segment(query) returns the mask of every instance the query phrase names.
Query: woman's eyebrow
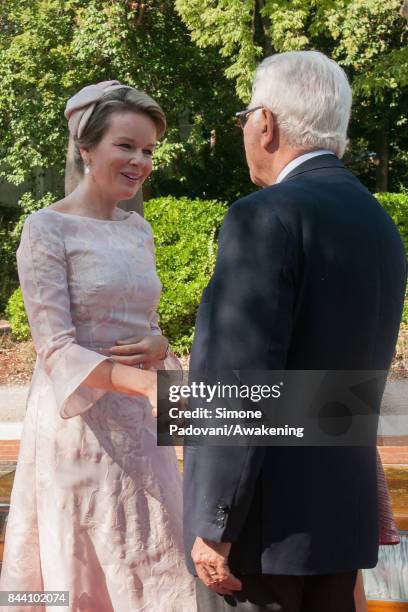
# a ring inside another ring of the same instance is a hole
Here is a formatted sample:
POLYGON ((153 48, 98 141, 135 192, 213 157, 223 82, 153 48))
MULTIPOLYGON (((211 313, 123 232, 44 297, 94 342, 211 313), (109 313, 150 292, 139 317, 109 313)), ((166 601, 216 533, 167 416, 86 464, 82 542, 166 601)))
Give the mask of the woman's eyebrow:
MULTIPOLYGON (((126 141, 133 144, 134 140, 133 139, 126 136, 120 136, 115 139, 122 142, 125 141, 126 141)), ((155 148, 155 143, 147 143, 146 147, 147 146, 155 148)))

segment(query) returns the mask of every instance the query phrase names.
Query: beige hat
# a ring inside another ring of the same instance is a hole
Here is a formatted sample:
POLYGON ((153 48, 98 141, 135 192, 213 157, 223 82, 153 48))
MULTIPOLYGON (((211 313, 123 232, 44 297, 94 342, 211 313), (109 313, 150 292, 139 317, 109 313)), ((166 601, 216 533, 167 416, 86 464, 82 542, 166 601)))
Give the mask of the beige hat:
POLYGON ((110 81, 103 81, 99 83, 86 86, 68 100, 64 114, 68 121, 68 127, 72 136, 80 138, 97 102, 102 98, 105 93, 121 88, 132 89, 131 87, 122 84, 115 79, 110 81))

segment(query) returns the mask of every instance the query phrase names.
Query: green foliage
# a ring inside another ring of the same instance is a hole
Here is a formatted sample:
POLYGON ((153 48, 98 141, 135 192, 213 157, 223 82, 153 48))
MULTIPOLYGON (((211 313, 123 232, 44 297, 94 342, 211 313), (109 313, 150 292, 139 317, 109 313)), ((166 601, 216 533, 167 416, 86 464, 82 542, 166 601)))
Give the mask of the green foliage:
POLYGON ((19 210, 6 208, 1 207, 0 210, 0 314, 5 308, 9 297, 14 290, 18 285, 18 279, 16 267, 15 253, 18 245, 16 238, 13 231, 18 218, 19 210))
POLYGON ((11 325, 12 333, 15 339, 20 341, 27 340, 31 337, 29 324, 25 310, 21 288, 19 286, 13 293, 9 299, 6 309, 6 315, 11 325))
POLYGON ((61 76, 68 65, 72 65, 68 53, 67 38, 71 36, 70 20, 72 19, 74 2, 67 2, 52 0, 48 2, 10 1, 1 2, 0 13, 0 22, 2 26, 0 41, 0 61, 1 67, 0 80, 0 138, 3 150, 2 163, 2 174, 11 182, 18 184, 29 176, 33 167, 54 165, 56 162, 63 163, 66 137, 60 138, 61 119, 66 97, 64 93, 65 87, 61 76))
POLYGON ((236 80, 236 88, 238 96, 243 100, 248 100, 250 93, 250 85, 254 69, 262 54, 262 47, 254 43, 252 31, 254 0, 220 0, 216 3, 212 0, 176 0, 175 4, 178 11, 191 31, 193 40, 200 47, 204 48, 214 46, 218 47, 222 56, 230 59, 230 65, 224 70, 227 77, 236 80))
POLYGON ((238 96, 246 103, 250 101, 251 81, 256 63, 264 56, 277 52, 294 50, 317 49, 332 57, 345 69, 353 87, 354 107, 350 129, 351 144, 346 161, 370 189, 399 191, 408 179, 407 131, 408 117, 408 29, 406 20, 399 15, 401 0, 244 0, 176 0, 176 8, 189 29, 194 41, 202 47, 217 47, 230 64, 225 70, 226 77, 234 79, 238 96))
MULTIPOLYGON (((408 259, 408 192, 404 193, 386 193, 376 194, 375 196, 394 221, 400 233, 408 259)), ((407 285, 406 296, 402 316, 402 323, 408 326, 408 287, 407 285)))
POLYGON ((336 44, 333 49, 333 58, 340 62, 344 67, 350 67, 355 76, 353 83, 355 93, 364 96, 374 96, 378 101, 382 100, 386 90, 395 90, 399 87, 408 85, 408 31, 405 20, 400 16, 399 11, 401 4, 400 0, 340 0, 325 11, 326 24, 336 44))
POLYGON ((350 132, 351 144, 347 157, 363 182, 372 190, 385 191, 400 191, 408 179, 407 133, 408 115, 408 29, 406 21, 399 14, 400 0, 342 0, 326 11, 326 25, 333 40, 332 57, 342 65, 351 79, 353 87, 354 105, 350 132))
POLYGON ((38 199, 30 192, 26 192, 21 197, 18 203, 20 214, 19 218, 13 230, 13 236, 19 241, 24 224, 25 221, 28 215, 36 211, 46 207, 57 200, 58 198, 55 194, 48 192, 38 199))
MULTIPOLYGON (((210 175, 202 170, 210 147, 210 130, 217 130, 217 142, 222 143, 225 134, 228 139, 234 138, 234 150, 238 150, 241 136, 234 128, 232 117, 238 105, 233 86, 223 75, 227 64, 214 49, 201 50, 192 42, 187 29, 175 11, 173 0, 148 0, 142 2, 99 0, 2 0, 0 7, 0 139, 2 150, 1 172, 8 181, 18 184, 30 177, 34 167, 53 167, 63 176, 68 132, 63 112, 67 99, 86 84, 114 78, 146 91, 161 104, 167 115, 169 127, 165 140, 157 146, 155 164, 158 169, 152 176, 151 188, 155 196, 163 193, 162 185, 177 176, 178 193, 210 194, 212 183, 210 175)), ((220 178, 225 171, 225 185, 231 179, 231 173, 224 157, 220 156, 216 165, 220 178)), ((218 155, 216 146, 212 154, 216 159, 218 155)))
POLYGON ((190 351, 192 341, 196 314, 202 291, 210 277, 215 263, 217 233, 227 209, 226 205, 217 201, 191 200, 185 197, 178 199, 169 196, 150 200, 145 204, 145 216, 152 226, 155 238, 157 267, 159 276, 163 285, 163 291, 159 308, 160 324, 164 334, 169 338, 173 348, 181 355, 190 351))
POLYGON ((30 213, 47 206, 57 199, 54 194, 50 193, 45 194, 42 198, 38 199, 30 192, 26 192, 20 198, 18 207, 12 209, 0 208, 0 219, 0 312, 4 310, 11 295, 18 285, 18 279, 16 261, 16 253, 25 219, 30 213))
POLYGON ((236 80, 238 94, 244 101, 249 99, 251 81, 254 68, 263 51, 267 53, 316 48, 330 54, 345 67, 349 67, 351 76, 355 75, 355 89, 370 94, 374 92, 379 95, 384 89, 408 85, 408 73, 407 27, 405 21, 399 14, 401 0, 244 0, 176 0, 176 8, 191 32, 193 40, 201 47, 217 46, 224 57, 229 58, 230 64, 226 71, 227 76, 236 80), (263 37, 258 36, 261 28, 263 37))
MULTIPOLYGON (((211 275, 216 258, 216 237, 227 208, 225 204, 214 201, 191 200, 184 198, 164 197, 146 202, 145 207, 146 218, 152 225, 155 238, 157 267, 163 286, 163 291, 159 308, 160 322, 164 334, 168 336, 173 346, 180 355, 189 352, 193 336, 196 313, 201 294, 211 275)), ((395 222, 400 232, 408 255, 408 194, 394 194, 389 193, 375 195, 395 222)), ((408 322, 407 302, 404 309, 403 321, 408 322)))
MULTIPOLYGON (((148 220, 152 225, 155 237, 157 270, 164 287, 159 308, 160 322, 164 334, 168 336, 175 350, 180 354, 189 352, 193 338, 195 318, 201 294, 211 275, 215 263, 217 234, 227 209, 227 204, 215 201, 192 200, 185 197, 178 199, 170 196, 150 200, 145 203, 145 213, 148 220)), ((375 195, 393 219, 399 229, 408 255, 408 194, 385 193, 375 195)), ((11 295, 5 312, 11 323, 13 334, 18 340, 29 339, 30 333, 20 287, 11 295)), ((16 248, 25 216, 31 212, 49 204, 55 198, 50 193, 37 202, 31 194, 25 194, 22 199, 24 211, 18 223, 14 218, 14 231, 9 232, 15 239, 9 249, 14 263, 16 248)), ((403 323, 408 324, 408 302, 406 301, 403 314, 403 323)))
POLYGON ((399 230, 408 258, 408 192, 404 193, 385 193, 375 194, 375 196, 393 220, 399 230))
MULTIPOLYGON (((192 342, 196 313, 202 291, 210 278, 215 262, 217 233, 227 209, 225 204, 215 201, 192 200, 185 198, 164 197, 150 200, 144 204, 146 217, 152 225, 155 236, 156 246, 157 269, 164 287, 159 312, 164 333, 169 337, 175 350, 181 354, 188 352, 192 342)), ((6 315, 10 321, 14 337, 20 341, 29 338, 30 334, 20 287, 13 292, 7 304, 6 315)), ((22 216, 15 222, 11 234, 14 238, 12 257, 15 262, 15 253, 26 216, 32 212, 50 204, 55 199, 53 194, 47 194, 38 201, 31 194, 27 193, 21 199, 22 216)))
POLYGON ((403 308, 402 316, 401 320, 403 324, 408 326, 408 295, 406 295, 406 296, 403 308))

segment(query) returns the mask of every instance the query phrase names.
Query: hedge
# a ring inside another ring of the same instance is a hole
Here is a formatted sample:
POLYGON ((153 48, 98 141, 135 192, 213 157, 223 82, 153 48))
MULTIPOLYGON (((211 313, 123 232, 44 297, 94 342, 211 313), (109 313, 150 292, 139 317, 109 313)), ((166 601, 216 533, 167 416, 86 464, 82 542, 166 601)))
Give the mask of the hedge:
POLYGON ((393 220, 399 230, 405 249, 408 258, 408 192, 404 193, 381 193, 375 194, 375 196, 393 220))
POLYGON ((169 196, 150 200, 145 203, 145 217, 151 223, 155 239, 157 271, 164 287, 159 308, 160 322, 163 331, 178 354, 189 353, 193 337, 196 314, 202 291, 210 277, 215 263, 217 237, 219 228, 227 210, 227 205, 221 202, 196 199, 192 200, 185 197, 179 199, 169 196))
MULTIPOLYGON (((145 216, 152 225, 155 237, 157 268, 163 287, 163 292, 159 308, 160 322, 164 334, 168 336, 177 354, 189 353, 193 336, 196 313, 202 291, 211 275, 216 255, 216 244, 218 231, 228 206, 218 201, 192 200, 186 197, 178 199, 171 196, 149 200, 145 205, 145 216)), ((376 196, 395 222, 400 232, 408 255, 408 194, 395 194, 385 193, 376 196)), ((14 336, 19 339, 27 338, 29 333, 20 289, 10 298, 7 310, 14 336)), ((406 299, 403 315, 403 323, 408 325, 408 303, 406 299)))
POLYGON ((18 287, 11 296, 6 307, 6 315, 11 325, 12 332, 15 339, 21 341, 30 339, 30 329, 24 306, 22 292, 20 287, 18 287))
POLYGON ((25 192, 19 200, 18 206, 13 208, 3 207, 0 208, 0 313, 6 310, 7 304, 9 299, 18 285, 18 278, 15 254, 20 240, 21 233, 26 217, 32 212, 48 205, 58 198, 53 194, 47 193, 38 200, 29 192, 25 192))
MULTIPOLYGON (((382 193, 376 194, 376 197, 384 208, 392 218, 399 231, 408 257, 408 192, 403 193, 382 193)), ((404 325, 408 325, 408 287, 407 285, 405 299, 402 316, 402 322, 404 325)))
POLYGON ((0 208, 0 313, 4 311, 6 307, 8 299, 18 285, 18 277, 17 273, 15 253, 18 245, 18 241, 15 236, 13 231, 20 213, 19 209, 3 208, 0 208))

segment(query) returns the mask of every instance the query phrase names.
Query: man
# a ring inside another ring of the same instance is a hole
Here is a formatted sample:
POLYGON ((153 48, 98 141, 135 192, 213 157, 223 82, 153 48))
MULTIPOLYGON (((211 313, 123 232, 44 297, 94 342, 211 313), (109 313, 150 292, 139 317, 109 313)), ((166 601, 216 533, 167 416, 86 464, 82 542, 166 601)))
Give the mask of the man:
MULTIPOLYGON (((343 69, 319 52, 308 51, 277 54, 264 60, 255 74, 252 99, 248 109, 240 114, 246 156, 252 181, 263 189, 232 204, 220 232, 217 262, 213 276, 203 294, 198 315, 190 370, 387 370, 391 362, 398 333, 406 280, 406 262, 401 240, 390 218, 362 184, 342 166, 352 95, 343 69)), ((191 572, 196 574, 198 611, 228 610, 278 610, 284 612, 350 612, 354 610, 353 591, 357 569, 376 566, 378 549, 378 522, 375 448, 358 446, 338 447, 185 447, 184 527, 187 561, 191 572)), ((379 402, 381 390, 369 389, 379 402)))

